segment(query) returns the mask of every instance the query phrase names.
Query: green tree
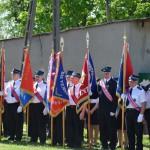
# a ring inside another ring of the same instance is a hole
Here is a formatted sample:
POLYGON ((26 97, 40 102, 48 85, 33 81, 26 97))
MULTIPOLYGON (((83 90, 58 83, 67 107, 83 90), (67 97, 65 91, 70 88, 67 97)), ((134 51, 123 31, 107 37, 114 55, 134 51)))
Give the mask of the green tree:
MULTIPOLYGON (((59 0, 61 1, 60 10, 60 22, 61 30, 62 30, 74 27, 86 26, 91 25, 103 23, 107 21, 106 12, 106 0, 59 0)), ((24 36, 26 25, 27 18, 28 14, 29 2, 31 0, 0 0, 0 29, 1 33, 0 38, 2 38, 24 36)), ((109 0, 110 4, 110 11, 111 19, 113 20, 117 20, 130 19, 137 18, 150 17, 150 0, 109 0)), ((33 34, 37 34, 46 32, 50 32, 52 31, 53 23, 53 0, 37 0, 36 14, 35 19, 33 34)))

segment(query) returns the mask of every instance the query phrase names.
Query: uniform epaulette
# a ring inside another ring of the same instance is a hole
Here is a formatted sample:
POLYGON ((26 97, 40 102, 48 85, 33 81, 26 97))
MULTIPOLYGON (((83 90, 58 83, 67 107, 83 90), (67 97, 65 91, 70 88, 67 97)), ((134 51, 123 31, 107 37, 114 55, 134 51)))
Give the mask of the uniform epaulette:
POLYGON ((136 87, 140 90, 144 89, 140 86, 138 86, 136 87))

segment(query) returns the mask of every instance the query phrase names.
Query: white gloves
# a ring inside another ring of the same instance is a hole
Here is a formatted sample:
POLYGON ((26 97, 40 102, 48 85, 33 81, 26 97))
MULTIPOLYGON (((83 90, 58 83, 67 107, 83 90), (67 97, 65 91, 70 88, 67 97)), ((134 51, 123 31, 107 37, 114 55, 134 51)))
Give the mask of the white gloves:
POLYGON ((44 116, 48 114, 48 111, 46 107, 45 107, 43 111, 43 114, 44 116))
POLYGON ((121 94, 121 98, 124 102, 126 99, 126 94, 122 93, 124 94, 121 94))
POLYGON ((115 113, 111 112, 110 111, 110 115, 111 117, 115 116, 115 113))
POLYGON ((21 113, 22 111, 22 106, 18 106, 17 111, 17 113, 21 113))
POLYGON ((139 114, 138 119, 137 117, 137 122, 140 123, 142 122, 144 118, 143 114, 139 114))

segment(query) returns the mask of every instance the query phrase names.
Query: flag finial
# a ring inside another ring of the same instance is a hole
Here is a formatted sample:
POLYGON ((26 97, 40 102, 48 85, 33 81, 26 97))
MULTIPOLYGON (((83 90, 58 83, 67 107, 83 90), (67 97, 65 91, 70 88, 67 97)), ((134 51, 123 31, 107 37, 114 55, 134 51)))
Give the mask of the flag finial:
POLYGON ((127 40, 126 31, 126 27, 124 27, 124 31, 123 40, 126 41, 127 40))
POLYGON ((64 39, 65 38, 61 37, 60 42, 61 51, 63 52, 64 50, 64 39))
POLYGON ((89 32, 87 32, 86 35, 87 47, 88 49, 89 47, 89 32))

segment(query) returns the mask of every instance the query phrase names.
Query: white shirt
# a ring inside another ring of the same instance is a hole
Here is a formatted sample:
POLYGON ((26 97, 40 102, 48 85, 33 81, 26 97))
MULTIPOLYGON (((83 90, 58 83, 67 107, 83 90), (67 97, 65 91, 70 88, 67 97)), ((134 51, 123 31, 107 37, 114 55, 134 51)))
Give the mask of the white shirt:
POLYGON ((105 85, 107 81, 107 84, 111 78, 111 77, 107 79, 105 77, 104 80, 105 85))
POLYGON ((17 95, 20 97, 20 90, 21 80, 19 79, 15 81, 13 80, 12 80, 5 84, 6 85, 5 88, 5 93, 7 96, 5 98, 6 102, 10 104, 13 103, 17 103, 18 102, 15 97, 12 96, 12 92, 11 88, 13 87, 17 95))
POLYGON ((81 84, 79 83, 75 85, 74 85, 68 88, 69 102, 70 105, 76 105, 73 99, 72 98, 71 93, 73 90, 74 86, 75 86, 75 95, 78 99, 79 95, 79 93, 81 84))
POLYGON ((145 93, 147 102, 146 103, 146 109, 150 108, 150 89, 145 93))
MULTIPOLYGON (((131 95, 132 99, 135 99, 135 103, 140 107, 143 105, 140 105, 144 102, 146 102, 145 91, 143 89, 139 89, 137 85, 136 86, 132 88, 132 94, 131 95)), ((129 106, 128 104, 127 108, 134 108, 130 102, 129 101, 129 106)))
MULTIPOLYGON (((34 85, 34 90, 38 92, 42 97, 44 100, 46 89, 46 85, 42 80, 41 82, 37 83, 39 82, 35 82, 34 85), (37 89, 36 87, 37 85, 37 89)), ((34 96, 31 102, 32 103, 40 103, 40 100, 35 96, 34 96)))

